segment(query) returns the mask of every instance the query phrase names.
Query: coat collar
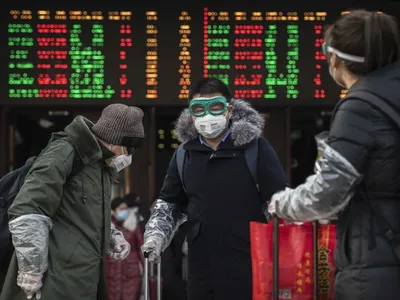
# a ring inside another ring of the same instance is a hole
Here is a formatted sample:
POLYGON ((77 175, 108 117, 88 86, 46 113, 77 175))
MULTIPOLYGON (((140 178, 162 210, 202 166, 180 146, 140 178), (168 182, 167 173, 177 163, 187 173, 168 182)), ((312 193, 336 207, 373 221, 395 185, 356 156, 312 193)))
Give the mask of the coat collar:
POLYGON ((93 123, 84 117, 82 116, 78 116, 66 127, 64 131, 53 133, 50 142, 60 138, 68 137, 82 161, 85 165, 94 163, 102 159, 110 158, 108 157, 113 154, 113 153, 101 145, 96 136, 92 133, 91 128, 93 127, 93 123))

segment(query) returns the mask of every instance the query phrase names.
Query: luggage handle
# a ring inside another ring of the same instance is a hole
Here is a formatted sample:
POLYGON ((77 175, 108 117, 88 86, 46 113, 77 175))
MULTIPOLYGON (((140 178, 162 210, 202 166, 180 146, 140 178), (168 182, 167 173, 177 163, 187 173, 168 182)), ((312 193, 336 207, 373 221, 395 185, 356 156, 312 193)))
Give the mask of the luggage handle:
MULTIPOLYGON (((279 239, 279 220, 277 216, 273 214, 272 218, 273 224, 273 300, 279 300, 279 239)), ((318 287, 319 289, 318 266, 318 224, 317 220, 312 222, 313 228, 313 288, 313 300, 319 300, 319 294, 318 287)))
POLYGON ((312 223, 313 227, 313 299, 315 300, 319 300, 319 288, 318 267, 318 232, 319 226, 317 221, 313 221, 312 223))
MULTIPOLYGON (((144 277, 145 287, 144 296, 145 300, 149 300, 149 263, 148 259, 151 253, 146 251, 143 254, 145 259, 144 266, 144 277)), ((157 265, 157 300, 161 300, 161 262, 158 262, 157 265)), ((156 299, 152 299, 150 300, 154 300, 156 299)))
POLYGON ((273 300, 279 300, 279 221, 277 216, 273 214, 272 219, 273 217, 273 300))

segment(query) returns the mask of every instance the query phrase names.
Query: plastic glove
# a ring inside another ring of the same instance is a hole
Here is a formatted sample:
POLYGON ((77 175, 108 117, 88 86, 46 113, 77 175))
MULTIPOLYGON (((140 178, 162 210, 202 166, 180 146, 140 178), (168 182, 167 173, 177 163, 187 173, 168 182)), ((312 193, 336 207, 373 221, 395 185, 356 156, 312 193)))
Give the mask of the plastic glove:
POLYGON ((146 258, 146 253, 148 254, 148 258, 150 262, 157 263, 159 263, 161 259, 160 258, 162 250, 163 241, 162 237, 154 236, 149 238, 146 240, 141 248, 143 254, 146 258))
MULTIPOLYGON (((275 197, 274 199, 273 197, 267 206, 264 211, 264 214, 267 218, 268 222, 272 220, 274 215, 275 215, 276 201, 275 197)), ((297 225, 301 225, 304 223, 302 222, 297 222, 293 220, 290 220, 280 219, 280 226, 285 225, 292 225, 292 224, 297 225)))
POLYGON ((114 229, 111 236, 110 243, 110 247, 108 251, 108 254, 112 259, 117 260, 123 260, 129 255, 131 248, 130 244, 126 241, 122 233, 118 230, 114 229))
POLYGON ((41 292, 40 290, 43 285, 42 282, 43 275, 39 273, 40 274, 29 273, 23 272, 19 272, 17 279, 17 285, 24 291, 27 296, 27 299, 32 299, 32 297, 36 295, 36 299, 41 299, 41 292))
POLYGON ((182 249, 181 249, 183 254, 187 256, 188 254, 188 246, 187 237, 186 237, 182 245, 182 249))
POLYGON ((41 299, 41 291, 43 274, 48 270, 48 241, 49 232, 52 227, 52 222, 50 218, 44 215, 32 214, 21 216, 9 222, 9 227, 18 263, 18 269, 17 284, 26 294, 28 299, 32 299, 36 294, 36 299, 41 299))
POLYGON ((264 212, 265 216, 266 215, 272 216, 275 215, 276 211, 276 204, 277 198, 275 197, 273 197, 269 202, 265 211, 264 212))
POLYGON ((362 179, 362 176, 356 169, 347 159, 334 149, 325 143, 324 135, 317 135, 316 140, 320 155, 315 164, 315 173, 307 178, 305 182, 293 189, 286 187, 285 190, 274 194, 268 210, 271 214, 275 214, 281 218, 305 222, 323 219, 330 219, 334 216, 343 211, 352 199, 358 185, 362 179))
POLYGON ((320 219, 322 220, 318 220, 318 223, 321 225, 328 225, 331 221, 327 219, 320 219))

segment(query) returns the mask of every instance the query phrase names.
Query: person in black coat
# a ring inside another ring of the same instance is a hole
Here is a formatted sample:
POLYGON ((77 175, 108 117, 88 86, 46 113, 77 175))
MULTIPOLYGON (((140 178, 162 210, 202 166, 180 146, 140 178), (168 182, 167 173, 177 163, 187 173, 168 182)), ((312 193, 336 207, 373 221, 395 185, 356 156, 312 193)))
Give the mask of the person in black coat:
POLYGON ((245 101, 232 99, 228 87, 218 79, 208 78, 201 80, 191 87, 190 96, 190 107, 182 112, 176 125, 177 135, 186 150, 182 184, 178 171, 175 152, 171 160, 161 192, 149 221, 146 226, 145 239, 142 251, 151 252, 150 259, 155 261, 168 244, 177 228, 184 218, 182 212, 188 212, 188 300, 252 300, 252 270, 250 250, 250 234, 249 225, 250 221, 266 222, 263 208, 267 200, 277 191, 284 189, 287 184, 286 176, 274 150, 268 141, 261 136, 264 123, 264 119, 245 101), (244 154, 252 139, 258 139, 258 175, 259 191, 247 165, 244 154))
POLYGON ((372 102, 365 102, 366 98, 358 97, 361 92, 372 93, 388 103, 395 114, 400 118, 400 36, 396 22, 391 16, 382 13, 357 10, 343 16, 334 23, 326 32, 326 43, 325 50, 331 75, 336 83, 349 89, 348 96, 337 104, 334 112, 330 131, 325 140, 317 139, 323 154, 316 164, 317 172, 308 178, 306 183, 299 186, 295 189, 287 189, 274 195, 269 207, 269 212, 287 220, 306 221, 337 217, 337 233, 338 241, 335 253, 335 261, 337 272, 335 279, 335 300, 392 300, 400 298, 400 263, 396 258, 393 249, 383 235, 384 229, 378 219, 384 218, 398 240, 400 233, 400 129, 372 102))
POLYGON ((187 285, 184 276, 183 271, 183 265, 184 253, 182 252, 182 248, 184 243, 187 231, 187 223, 183 223, 179 228, 171 242, 169 246, 165 250, 162 255, 162 277, 163 281, 162 288, 162 300, 187 300, 187 285))

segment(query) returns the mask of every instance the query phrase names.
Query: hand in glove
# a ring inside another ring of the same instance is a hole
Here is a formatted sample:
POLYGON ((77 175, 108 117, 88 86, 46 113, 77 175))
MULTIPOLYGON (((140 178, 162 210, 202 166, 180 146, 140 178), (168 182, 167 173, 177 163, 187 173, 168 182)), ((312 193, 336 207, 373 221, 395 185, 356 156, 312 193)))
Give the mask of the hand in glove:
POLYGON ((145 242, 141 248, 143 254, 148 253, 148 257, 149 261, 155 263, 159 263, 160 261, 160 257, 162 249, 162 239, 158 237, 150 237, 145 242))
MULTIPOLYGON (((266 208, 264 210, 264 214, 266 217, 268 222, 272 221, 273 220, 275 215, 276 215, 276 206, 277 198, 276 198, 273 196, 271 200, 268 204, 266 208)), ((283 225, 289 225, 293 224, 298 225, 302 225, 303 223, 304 222, 299 222, 292 220, 280 219, 278 222, 283 225)), ((276 220, 278 220, 277 217, 276 220)))
POLYGON ((40 274, 29 273, 23 272, 19 272, 17 279, 17 285, 24 291, 27 296, 27 299, 32 299, 32 298, 36 293, 36 299, 41 299, 41 292, 40 290, 43 284, 42 283, 42 279, 43 275, 39 273, 40 274))
POLYGON ((122 260, 126 258, 129 255, 131 248, 130 244, 126 241, 122 233, 123 232, 117 231, 119 230, 114 229, 111 236, 110 243, 110 247, 108 251, 109 256, 115 260, 122 260))

